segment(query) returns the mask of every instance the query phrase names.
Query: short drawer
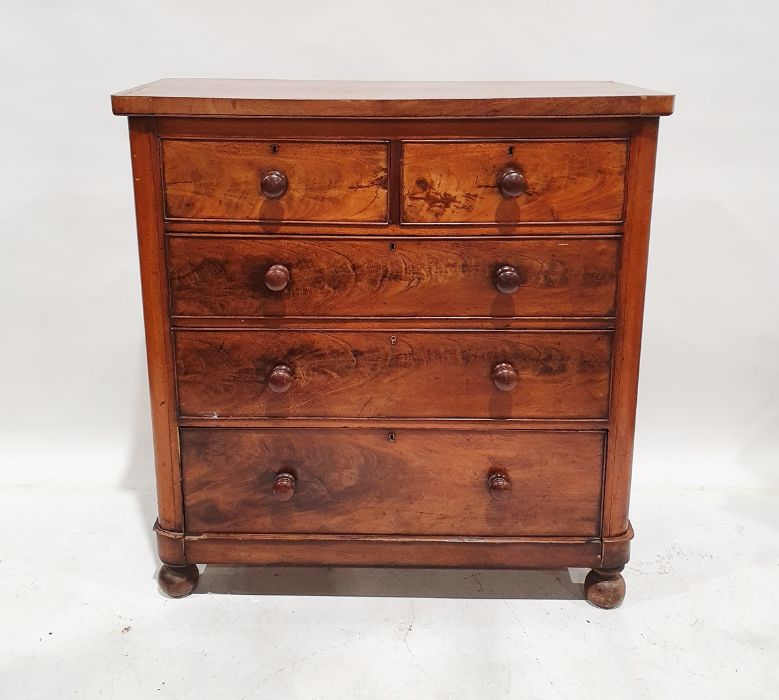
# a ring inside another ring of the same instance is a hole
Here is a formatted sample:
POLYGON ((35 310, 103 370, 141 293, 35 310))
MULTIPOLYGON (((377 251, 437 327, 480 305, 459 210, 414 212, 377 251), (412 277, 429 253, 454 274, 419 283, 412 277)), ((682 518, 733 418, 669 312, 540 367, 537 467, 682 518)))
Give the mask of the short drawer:
POLYGON ((401 430, 391 433, 378 429, 204 429, 181 429, 182 472, 187 530, 193 533, 304 533, 484 536, 595 536, 599 534, 604 437, 602 432, 481 431, 467 430, 401 430))
POLYGON ((375 331, 297 330, 271 331, 243 330, 178 330, 175 335, 176 369, 180 415, 195 417, 256 417, 567 418, 598 419, 607 417, 612 336, 608 331, 399 331, 395 333, 375 331))
POLYGON ((387 219, 387 174, 388 152, 386 143, 340 143, 191 140, 162 140, 166 216, 171 219, 282 222, 343 222, 384 223, 387 219))
POLYGON ((620 222, 623 218, 627 145, 626 140, 520 140, 516 141, 448 142, 410 142, 403 145, 402 188, 402 220, 407 223, 432 224, 436 223, 505 224, 569 222, 620 222))
POLYGON ((172 237, 168 244, 172 313, 179 316, 306 317, 593 317, 613 315, 619 244, 617 240, 449 240, 304 240, 284 238, 254 239, 172 237))

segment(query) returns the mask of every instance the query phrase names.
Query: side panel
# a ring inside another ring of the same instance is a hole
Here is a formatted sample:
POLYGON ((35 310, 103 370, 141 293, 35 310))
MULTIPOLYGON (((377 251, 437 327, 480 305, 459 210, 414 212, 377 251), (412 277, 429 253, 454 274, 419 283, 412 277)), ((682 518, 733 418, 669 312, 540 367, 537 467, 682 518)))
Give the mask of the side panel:
POLYGON ((159 143, 154 130, 154 120, 145 118, 130 118, 129 125, 144 314, 158 498, 159 525, 165 530, 184 531, 178 436, 176 418, 172 344, 169 320, 159 150, 159 143))
POLYGON ((624 534, 629 528, 628 515, 639 366, 651 211, 658 126, 658 118, 637 120, 629 151, 626 216, 617 297, 617 329, 614 341, 608 448, 604 495, 603 536, 608 538, 624 534))

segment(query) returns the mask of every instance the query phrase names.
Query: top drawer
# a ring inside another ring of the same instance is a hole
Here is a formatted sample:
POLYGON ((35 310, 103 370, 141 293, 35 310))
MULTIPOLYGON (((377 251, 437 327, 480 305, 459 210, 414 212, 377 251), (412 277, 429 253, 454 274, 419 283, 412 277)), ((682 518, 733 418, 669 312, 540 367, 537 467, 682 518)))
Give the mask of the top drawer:
POLYGON ((162 146, 166 218, 173 219, 283 222, 338 222, 383 223, 387 222, 387 174, 388 152, 386 143, 297 142, 190 140, 163 139, 162 146))
POLYGON ((498 224, 571 222, 620 222, 623 218, 627 140, 593 140, 474 141, 464 142, 409 142, 403 146, 402 219, 404 223, 433 224, 437 223, 498 224))

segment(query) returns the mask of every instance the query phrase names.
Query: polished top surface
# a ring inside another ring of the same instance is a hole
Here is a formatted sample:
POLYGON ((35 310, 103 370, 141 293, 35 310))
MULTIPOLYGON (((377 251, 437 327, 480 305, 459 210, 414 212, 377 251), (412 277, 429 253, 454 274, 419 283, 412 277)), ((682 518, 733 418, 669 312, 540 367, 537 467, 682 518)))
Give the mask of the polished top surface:
POLYGON ((670 114, 673 108, 673 95, 624 84, 604 81, 506 82, 428 82, 316 81, 194 78, 188 79, 169 78, 146 84, 112 95, 113 112, 122 115, 337 117, 400 118, 512 117, 557 116, 656 116, 670 114))

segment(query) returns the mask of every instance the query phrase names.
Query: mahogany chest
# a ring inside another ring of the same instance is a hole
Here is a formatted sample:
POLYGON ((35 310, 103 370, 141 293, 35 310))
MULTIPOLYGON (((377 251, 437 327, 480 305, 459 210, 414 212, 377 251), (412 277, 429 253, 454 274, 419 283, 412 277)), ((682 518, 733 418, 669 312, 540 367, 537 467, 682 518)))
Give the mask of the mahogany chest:
POLYGON ((359 83, 205 79, 159 81, 112 96, 113 111, 129 119, 153 422, 159 514, 155 528, 162 562, 159 581, 164 592, 177 597, 193 592, 200 564, 525 568, 589 567, 584 593, 596 606, 615 607, 624 598, 623 570, 632 536, 628 509, 644 291, 658 117, 672 113, 673 96, 615 83, 359 83))

